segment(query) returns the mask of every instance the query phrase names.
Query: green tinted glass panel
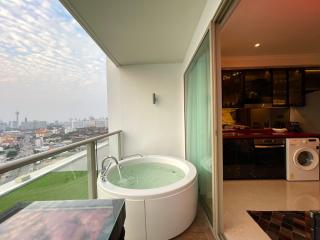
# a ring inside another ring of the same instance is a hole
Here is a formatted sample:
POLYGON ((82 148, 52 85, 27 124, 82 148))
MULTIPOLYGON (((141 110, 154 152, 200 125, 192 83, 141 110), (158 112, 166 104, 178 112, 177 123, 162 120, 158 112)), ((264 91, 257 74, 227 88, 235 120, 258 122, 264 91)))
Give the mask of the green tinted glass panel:
POLYGON ((192 61, 185 75, 185 116, 186 138, 186 156, 196 167, 198 172, 199 190, 199 199, 207 214, 209 219, 212 221, 212 143, 211 134, 212 120, 211 116, 212 112, 211 97, 210 55, 209 33, 207 34, 192 61))

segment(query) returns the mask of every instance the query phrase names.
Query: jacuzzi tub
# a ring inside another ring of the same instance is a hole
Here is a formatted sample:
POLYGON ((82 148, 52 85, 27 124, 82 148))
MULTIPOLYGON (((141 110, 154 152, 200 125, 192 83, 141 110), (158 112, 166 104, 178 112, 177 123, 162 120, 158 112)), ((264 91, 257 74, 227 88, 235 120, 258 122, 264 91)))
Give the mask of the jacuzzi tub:
POLYGON ((195 167, 189 162, 185 160, 166 156, 147 156, 128 159, 120 162, 122 179, 120 179, 116 166, 112 166, 108 172, 107 179, 104 183, 99 176, 98 181, 98 199, 115 198, 124 198, 126 201, 126 220, 125 224, 126 236, 125 240, 164 240, 172 238, 178 235, 188 228, 192 222, 196 214, 197 208, 197 175, 195 167), (140 180, 139 173, 143 175, 140 180), (143 171, 140 171, 142 166, 143 171))

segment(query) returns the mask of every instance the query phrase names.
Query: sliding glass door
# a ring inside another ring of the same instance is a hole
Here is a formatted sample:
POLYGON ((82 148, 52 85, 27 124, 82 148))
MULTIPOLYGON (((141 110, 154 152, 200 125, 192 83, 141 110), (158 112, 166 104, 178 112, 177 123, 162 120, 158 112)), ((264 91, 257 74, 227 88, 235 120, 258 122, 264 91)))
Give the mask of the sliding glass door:
POLYGON ((210 68, 210 41, 209 34, 207 34, 197 52, 192 60, 190 65, 185 74, 185 120, 186 142, 186 158, 192 162, 196 167, 198 172, 199 192, 199 200, 211 222, 212 222, 212 138, 211 134, 212 122, 212 98, 210 68))

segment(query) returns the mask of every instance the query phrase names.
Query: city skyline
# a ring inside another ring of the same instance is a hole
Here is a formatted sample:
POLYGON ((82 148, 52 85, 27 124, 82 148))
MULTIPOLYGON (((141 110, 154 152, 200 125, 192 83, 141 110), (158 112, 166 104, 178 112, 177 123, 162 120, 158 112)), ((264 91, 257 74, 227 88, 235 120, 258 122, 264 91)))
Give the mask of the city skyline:
POLYGON ((82 119, 91 116, 98 118, 107 116, 106 56, 102 51, 58 1, 49 1, 29 0, 23 1, 22 0, 0 1, 0 62, 2 66, 0 70, 0 121, 11 121, 15 120, 14 112, 18 110, 20 114, 20 121, 26 117, 31 120, 56 121, 67 121, 71 118, 78 118, 82 119))
MULTIPOLYGON (((52 119, 48 120, 42 119, 31 119, 23 115, 19 112, 19 123, 24 122, 27 120, 28 122, 35 121, 45 121, 49 123, 53 123, 57 121, 60 122, 67 122, 73 120, 90 120, 91 118, 94 119, 106 119, 109 117, 105 116, 93 116, 75 117, 70 117, 66 119, 52 119)), ((16 111, 12 113, 12 118, 7 120, 0 118, 0 122, 9 123, 15 121, 16 121, 16 111)))
MULTIPOLYGON (((69 117, 71 118, 60 120, 62 119, 43 120, 45 119, 30 119, 26 117, 22 116, 19 115, 19 123, 25 122, 40 121, 44 121, 48 123, 52 123, 57 122, 61 123, 66 122, 74 121, 91 120, 108 119, 108 117, 106 116, 90 116, 78 118, 74 117, 69 117)), ((15 116, 11 119, 7 120, 0 119, 0 123, 8 123, 16 121, 16 116, 14 115, 15 116)))

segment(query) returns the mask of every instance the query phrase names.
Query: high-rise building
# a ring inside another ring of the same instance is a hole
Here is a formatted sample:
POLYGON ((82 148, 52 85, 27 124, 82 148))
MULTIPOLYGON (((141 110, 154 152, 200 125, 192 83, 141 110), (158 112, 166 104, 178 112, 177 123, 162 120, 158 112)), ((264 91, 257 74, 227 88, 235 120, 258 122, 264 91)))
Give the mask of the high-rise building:
POLYGON ((19 126, 19 111, 17 111, 15 112, 17 125, 19 126))
POLYGON ((8 127, 7 123, 6 123, 2 121, 0 121, 0 131, 3 131, 7 129, 8 127))
POLYGON ((20 128, 23 130, 34 130, 43 128, 47 128, 47 122, 45 121, 24 121, 23 123, 22 121, 20 128))

